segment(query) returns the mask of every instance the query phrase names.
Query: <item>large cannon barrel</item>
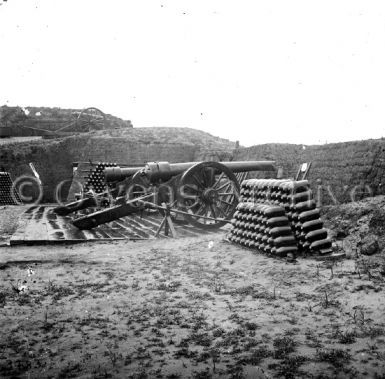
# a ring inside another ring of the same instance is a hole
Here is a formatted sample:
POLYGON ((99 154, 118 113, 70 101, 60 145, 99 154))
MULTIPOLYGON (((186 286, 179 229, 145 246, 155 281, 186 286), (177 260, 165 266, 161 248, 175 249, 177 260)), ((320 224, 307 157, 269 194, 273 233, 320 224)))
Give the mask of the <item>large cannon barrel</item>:
MULTIPOLYGON (((148 162, 142 169, 143 174, 147 176, 149 180, 153 182, 159 179, 168 180, 172 177, 181 174, 193 166, 197 164, 197 162, 176 163, 160 162, 148 162)), ((275 171, 274 161, 233 161, 231 162, 218 162, 230 169, 233 173, 253 171, 275 171)), ((118 182, 132 176, 137 172, 139 168, 132 168, 110 167, 105 169, 104 173, 106 182, 118 182)))
POLYGON ((133 176, 138 171, 143 169, 143 167, 128 167, 122 168, 119 166, 115 166, 117 167, 108 167, 104 169, 105 181, 108 182, 122 181, 126 178, 133 176))

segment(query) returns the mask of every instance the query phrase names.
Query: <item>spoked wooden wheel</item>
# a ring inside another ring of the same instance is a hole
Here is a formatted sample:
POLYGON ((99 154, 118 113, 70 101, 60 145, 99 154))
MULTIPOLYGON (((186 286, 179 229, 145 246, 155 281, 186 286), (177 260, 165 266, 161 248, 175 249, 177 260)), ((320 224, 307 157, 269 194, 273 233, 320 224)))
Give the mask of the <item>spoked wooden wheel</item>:
POLYGON ((202 162, 196 164, 183 173, 179 183, 178 194, 178 205, 182 211, 189 213, 184 215, 185 219, 191 224, 197 227, 205 229, 215 229, 225 225, 232 216, 238 203, 239 195, 239 184, 233 172, 225 166, 217 162, 202 162))
POLYGON ((96 108, 92 107, 88 108, 82 110, 79 115, 76 121, 76 126, 79 131, 87 132, 93 130, 101 130, 105 128, 106 121, 105 114, 100 110, 96 108))

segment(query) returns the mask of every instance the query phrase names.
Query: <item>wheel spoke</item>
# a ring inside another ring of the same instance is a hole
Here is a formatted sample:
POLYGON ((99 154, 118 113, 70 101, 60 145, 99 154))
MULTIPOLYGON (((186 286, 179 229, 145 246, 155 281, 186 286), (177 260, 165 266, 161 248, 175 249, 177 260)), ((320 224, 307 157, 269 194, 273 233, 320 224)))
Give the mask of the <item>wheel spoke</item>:
POLYGON ((215 189, 218 191, 226 187, 227 186, 231 186, 231 182, 232 184, 231 180, 230 182, 225 182, 227 183, 223 184, 218 188, 215 189))
POLYGON ((212 216, 215 218, 217 218, 213 205, 214 204, 210 204, 210 208, 212 216))
POLYGON ((217 180, 213 185, 212 188, 216 188, 217 184, 219 184, 224 175, 224 173, 222 172, 217 180))
POLYGON ((214 206, 219 212, 219 213, 223 215, 223 218, 226 218, 226 215, 222 208, 217 206, 218 205, 214 205, 214 206))
POLYGON ((184 187, 187 188, 188 188, 194 191, 199 194, 201 192, 198 188, 197 189, 195 185, 189 184, 185 184, 184 187))
POLYGON ((230 206, 234 205, 233 204, 221 199, 218 199, 219 201, 230 206))
POLYGON ((204 212, 206 209, 206 208, 205 204, 201 204, 197 211, 195 213, 196 216, 203 216, 204 214, 205 213, 201 214, 200 214, 202 209, 204 212))
POLYGON ((235 194, 232 192, 220 192, 222 193, 218 193, 218 195, 222 196, 233 195, 235 194))
MULTIPOLYGON (((209 216, 210 211, 209 206, 206 205, 205 207, 205 211, 203 215, 202 216, 206 217, 210 217, 209 216)), ((206 224, 208 223, 208 220, 203 218, 203 223, 206 224)))
POLYGON ((206 168, 202 168, 200 171, 200 178, 202 178, 202 181, 205 188, 209 187, 210 186, 210 182, 208 172, 206 168))
POLYGON ((192 177, 196 182, 201 189, 204 189, 205 187, 204 182, 203 185, 199 178, 194 175, 192 175, 192 177))
POLYGON ((173 207, 177 202, 177 200, 174 200, 170 205, 170 207, 173 207))
POLYGON ((214 168, 208 168, 205 170, 206 176, 207 182, 206 182, 208 187, 212 187, 214 185, 215 177, 215 172, 214 168))
POLYGON ((188 208, 185 209, 190 210, 198 205, 199 203, 194 202, 192 205, 186 207, 188 208))

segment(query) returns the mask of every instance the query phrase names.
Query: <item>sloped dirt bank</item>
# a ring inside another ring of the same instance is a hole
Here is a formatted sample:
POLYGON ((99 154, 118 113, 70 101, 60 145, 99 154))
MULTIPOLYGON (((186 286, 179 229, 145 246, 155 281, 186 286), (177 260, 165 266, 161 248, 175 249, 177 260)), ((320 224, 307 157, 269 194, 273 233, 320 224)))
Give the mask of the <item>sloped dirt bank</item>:
POLYGON ((380 259, 385 258, 385 196, 379 196, 364 199, 366 200, 334 206, 324 207, 322 211, 325 224, 330 230, 331 236, 335 239, 339 249, 343 249, 348 256, 353 256, 357 253, 364 253, 364 255, 374 255, 380 259), (373 249, 365 251, 373 244, 373 249))

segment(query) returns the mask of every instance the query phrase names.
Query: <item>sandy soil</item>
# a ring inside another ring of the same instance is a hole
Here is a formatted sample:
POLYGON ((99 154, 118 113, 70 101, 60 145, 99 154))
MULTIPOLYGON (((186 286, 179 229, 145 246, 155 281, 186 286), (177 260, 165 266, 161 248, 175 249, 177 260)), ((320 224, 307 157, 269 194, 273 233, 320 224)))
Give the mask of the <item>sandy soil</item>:
MULTIPOLYGON (((0 206, 0 245, 7 243, 19 224, 19 217, 29 206, 0 206)), ((0 262, 1 260, 1 250, 0 252, 0 262)))
POLYGON ((106 378, 110 377, 135 378, 176 378, 180 377, 207 378, 268 378, 272 377, 303 378, 383 378, 385 374, 385 329, 384 270, 379 266, 371 267, 368 258, 350 259, 335 263, 321 262, 308 258, 301 258, 295 263, 275 259, 226 243, 222 232, 214 235, 188 239, 84 244, 67 246, 4 247, 0 249, 0 319, 2 335, 0 342, 0 377, 49 378, 106 378))

